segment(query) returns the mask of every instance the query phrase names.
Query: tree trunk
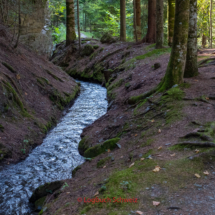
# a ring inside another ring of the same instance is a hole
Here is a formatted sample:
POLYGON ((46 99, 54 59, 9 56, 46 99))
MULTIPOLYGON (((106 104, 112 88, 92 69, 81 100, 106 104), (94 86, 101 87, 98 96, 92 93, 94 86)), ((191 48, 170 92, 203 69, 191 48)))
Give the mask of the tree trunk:
POLYGON ((164 79, 163 80, 160 84, 158 90, 162 91, 168 89, 177 84, 179 84, 183 83, 184 72, 186 60, 187 46, 188 37, 189 23, 189 11, 190 1, 186 0, 176 0, 175 22, 174 33, 173 41, 172 50, 169 62, 164 79))
POLYGON ((146 36, 143 38, 142 42, 153 43, 155 43, 156 39, 156 0, 148 0, 148 28, 146 36))
POLYGON ((157 0, 156 3, 156 49, 158 49, 162 48, 163 44, 163 0, 157 0))
POLYGON ((136 21, 136 0, 133 0, 133 8, 134 14, 133 21, 134 25, 133 23, 134 29, 134 36, 136 43, 138 41, 137 34, 137 30, 136 26, 137 28, 136 21))
POLYGON ((18 28, 18 33, 16 42, 14 46, 14 48, 17 48, 18 46, 20 36, 21 32, 21 4, 20 0, 18 2, 18 23, 19 21, 18 28))
POLYGON ((66 21, 67 19, 66 28, 67 26, 66 39, 66 46, 71 45, 69 44, 73 43, 76 38, 75 25, 75 21, 74 4, 74 0, 66 0, 66 5, 67 17, 66 21))
POLYGON ((207 38, 203 33, 202 38, 202 46, 204 49, 207 44, 207 38))
POLYGON ((189 78, 189 77, 193 77, 198 75, 197 56, 197 0, 190 0, 190 2, 189 29, 188 37, 187 52, 186 63, 184 77, 189 78))
POLYGON ((175 15, 175 0, 168 0, 168 45, 171 46, 172 46, 173 40, 174 31, 175 15))
POLYGON ((141 41, 142 37, 141 30, 141 4, 140 0, 135 0, 136 6, 135 4, 136 18, 136 30, 137 40, 140 41, 141 41))
POLYGON ((81 39, 80 26, 79 13, 79 0, 77 0, 77 19, 78 29, 79 43, 79 53, 81 50, 81 39))
POLYGON ((213 2, 214 1, 210 0, 210 47, 212 50, 212 10, 213 2))
POLYGON ((126 0, 120 0, 120 40, 125 42, 126 40, 126 0))

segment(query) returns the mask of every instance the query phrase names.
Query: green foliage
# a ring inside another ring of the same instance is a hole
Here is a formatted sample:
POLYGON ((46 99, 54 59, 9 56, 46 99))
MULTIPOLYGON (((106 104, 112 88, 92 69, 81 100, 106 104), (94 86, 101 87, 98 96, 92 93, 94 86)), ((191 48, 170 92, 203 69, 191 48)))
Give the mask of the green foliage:
POLYGON ((57 27, 53 27, 52 36, 53 36, 53 40, 54 44, 57 44, 65 40, 66 40, 66 26, 62 23, 57 27))

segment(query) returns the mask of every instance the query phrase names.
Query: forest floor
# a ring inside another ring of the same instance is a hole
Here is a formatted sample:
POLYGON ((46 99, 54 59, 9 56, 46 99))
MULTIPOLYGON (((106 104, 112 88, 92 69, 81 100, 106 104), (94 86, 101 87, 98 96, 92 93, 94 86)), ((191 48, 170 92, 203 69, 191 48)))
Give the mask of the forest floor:
POLYGON ((82 214, 91 215, 114 215, 143 214, 147 215, 180 214, 193 214, 210 215, 215 214, 215 153, 214 149, 215 139, 215 70, 213 58, 213 50, 199 50, 199 76, 185 80, 184 84, 174 87, 166 92, 155 94, 146 99, 142 99, 141 95, 156 86, 164 76, 168 63, 171 49, 167 47, 156 51, 154 45, 126 43, 117 42, 112 44, 101 44, 98 40, 92 39, 82 40, 83 50, 80 56, 77 50, 77 43, 68 48, 64 48, 64 43, 58 45, 52 59, 54 63, 61 67, 73 77, 85 80, 98 82, 107 87, 109 105, 107 113, 84 130, 81 136, 82 140, 79 144, 79 152, 86 157, 86 162, 73 171, 73 178, 64 181, 66 185, 60 190, 48 196, 43 204, 43 209, 39 214, 60 215, 82 214), (107 203, 91 202, 96 198, 101 199, 106 199, 107 203), (206 57, 212 58, 205 61, 206 57), (84 199, 89 201, 84 203, 84 199), (91 49, 90 53, 86 51, 91 49))
POLYGON ((61 68, 54 65, 43 57, 39 56, 20 44, 17 49, 12 48, 11 41, 11 36, 5 30, 0 30, 0 165, 2 166, 25 159, 34 147, 42 143, 43 139, 48 131, 54 126, 62 115, 62 110, 74 100, 79 91, 79 87, 74 79, 61 70, 61 68))

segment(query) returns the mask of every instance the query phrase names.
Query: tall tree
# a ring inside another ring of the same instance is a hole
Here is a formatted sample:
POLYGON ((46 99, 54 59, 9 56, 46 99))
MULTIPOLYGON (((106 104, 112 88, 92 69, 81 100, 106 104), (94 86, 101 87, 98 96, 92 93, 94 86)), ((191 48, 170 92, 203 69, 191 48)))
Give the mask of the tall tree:
POLYGON ((155 43, 156 39, 156 0, 148 0, 148 28, 146 36, 143 38, 142 42, 155 43))
POLYGON ((212 16, 213 4, 213 0, 210 0, 210 47, 212 50, 212 16))
POLYGON ((136 28, 137 40, 140 41, 141 41, 142 37, 141 36, 141 1, 139 0, 135 0, 135 5, 136 3, 135 7, 136 21, 136 28))
POLYGON ((76 38, 75 25, 75 21, 74 4, 74 0, 66 0, 66 8, 67 16, 66 21, 67 19, 66 26, 66 30, 67 28, 66 35, 66 46, 71 45, 69 44, 73 43, 76 38))
POLYGON ((171 46, 172 46, 173 40, 174 31, 175 15, 175 0, 168 0, 168 45, 171 46))
POLYGON ((137 32, 136 16, 136 0, 133 0, 133 9, 134 15, 133 19, 134 25, 133 24, 134 28, 134 36, 136 43, 138 41, 137 32))
POLYGON ((120 0, 120 40, 122 41, 126 41, 126 0, 120 0))
POLYGON ((193 77, 198 75, 197 56, 197 0, 190 0, 190 6, 189 25, 189 31, 188 36, 187 51, 186 64, 185 68, 184 77, 193 77))
POLYGON ((176 0, 176 4, 174 34, 173 41, 172 50, 169 62, 164 79, 162 81, 159 86, 159 90, 165 90, 169 88, 170 88, 176 84, 180 84, 183 83, 184 72, 186 60, 187 46, 188 37, 189 23, 189 11, 190 1, 186 0, 176 0))
POLYGON ((78 30, 79 44, 79 53, 81 50, 81 39, 80 26, 80 22, 79 9, 79 0, 77 0, 77 20, 78 30))
POLYGON ((158 49, 162 48, 163 44, 163 0, 157 0, 156 3, 156 49, 158 49))

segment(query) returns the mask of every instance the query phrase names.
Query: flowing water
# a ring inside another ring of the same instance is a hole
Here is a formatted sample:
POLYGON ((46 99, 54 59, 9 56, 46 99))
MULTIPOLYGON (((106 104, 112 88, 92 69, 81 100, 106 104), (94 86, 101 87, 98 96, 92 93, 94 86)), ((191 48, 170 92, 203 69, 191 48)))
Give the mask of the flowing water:
POLYGON ((83 128, 93 123, 97 119, 106 113, 107 109, 106 89, 97 84, 81 82, 81 94, 76 100, 74 104, 60 122, 47 136, 44 140, 43 144, 34 149, 27 159, 15 165, 11 165, 0 172, 0 215, 21 215, 32 214, 28 202, 35 188, 47 182, 71 178, 72 170, 77 166, 84 162, 84 158, 78 154, 78 145, 83 128))

